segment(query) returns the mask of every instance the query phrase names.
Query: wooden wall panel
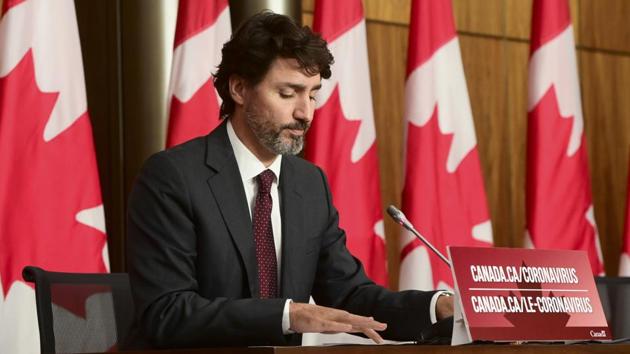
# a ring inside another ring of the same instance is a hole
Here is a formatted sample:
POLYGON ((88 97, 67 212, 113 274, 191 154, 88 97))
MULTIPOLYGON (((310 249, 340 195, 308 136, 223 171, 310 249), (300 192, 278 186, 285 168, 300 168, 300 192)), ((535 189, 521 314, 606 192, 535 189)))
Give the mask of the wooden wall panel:
MULTIPOLYGON (((452 0, 478 140, 478 144, 496 243, 499 246, 522 247, 525 224, 525 180, 527 117, 527 78, 532 0, 452 0)), ((626 97, 630 89, 630 26, 626 26, 624 15, 630 14, 630 0, 569 0, 578 50, 586 133, 591 170, 596 218, 600 231, 607 273, 616 274, 624 222, 630 140, 630 101, 626 97)), ((383 207, 392 202, 399 203, 402 184, 403 97, 409 0, 382 1, 364 0, 368 19, 368 45, 381 170, 383 207)), ((398 227, 386 220, 386 231, 389 250, 390 286, 397 288, 399 262, 398 227)), ((313 0, 303 0, 305 24, 312 20, 313 0)))
POLYGON ((315 0, 302 0, 302 11, 312 13, 314 10, 314 4, 315 0))
POLYGON ((497 246, 522 247, 525 227, 525 179, 526 157, 527 121, 527 83, 528 71, 529 43, 516 41, 504 41, 507 62, 504 76, 507 86, 507 91, 503 94, 495 89, 492 94, 502 96, 506 103, 506 110, 505 117, 508 122, 508 132, 499 138, 506 141, 506 150, 502 164, 506 165, 504 170, 506 174, 501 177, 510 183, 501 187, 501 192, 509 195, 509 204, 502 204, 501 200, 493 201, 500 204, 494 206, 500 209, 508 209, 509 224, 498 232, 506 232, 506 235, 497 235, 497 246), (503 241, 507 242, 505 244, 499 243, 503 241))
MULTIPOLYGON (((400 196, 402 189, 403 139, 404 89, 408 31, 406 26, 392 25, 378 21, 367 20, 368 52, 371 71, 371 81, 380 166, 381 190, 381 197, 384 211, 388 204, 400 205, 400 196)), ((384 215, 388 260, 388 268, 391 275, 389 280, 390 288, 398 289, 399 257, 399 241, 400 227, 392 221, 388 216, 384 215)), ((303 25, 312 26, 313 14, 305 11, 302 17, 303 25)))
POLYGON ((460 35, 460 40, 462 56, 478 143, 478 148, 487 194, 488 206, 498 244, 505 244, 506 242, 499 239, 506 234, 510 219, 507 214, 510 210, 499 206, 509 204, 509 194, 501 192, 506 183, 506 165, 501 163, 505 159, 506 141, 496 138, 507 135, 507 120, 505 116, 505 101, 488 94, 498 87, 504 86, 505 59, 502 41, 495 38, 460 35))
POLYGON ((409 21, 411 5, 411 0, 389 0, 385 1, 381 0, 364 0, 366 19, 371 20, 385 22, 392 24, 397 24, 408 25, 409 21))
POLYGON ((630 147, 630 102, 627 97, 630 90, 630 56, 624 56, 586 51, 580 51, 583 106, 588 149, 596 220, 598 224, 603 253, 605 257, 607 274, 616 274, 625 218, 628 164, 630 147))
POLYGON ((532 5, 532 0, 506 0, 505 2, 504 15, 505 31, 504 33, 506 37, 516 39, 528 40, 530 36, 532 5))
POLYGON ((626 0, 581 0, 580 13, 580 21, 579 32, 581 41, 577 42, 581 45, 594 48, 621 51, 626 53, 630 52, 630 26, 628 22, 630 15, 630 1, 626 0))
MULTIPOLYGON (((409 25, 409 19, 411 0, 363 0, 365 15, 367 20, 370 20, 384 22, 391 24, 409 25)), ((302 0, 302 8, 303 12, 313 13, 314 9, 315 0, 302 0)))
POLYGON ((313 19, 313 14, 311 13, 303 13, 302 18, 302 25, 312 27, 313 19))
MULTIPOLYGON (((383 210, 390 204, 400 205, 403 178, 402 174, 403 158, 403 141, 404 89, 408 31, 406 27, 400 26, 392 26, 378 22, 368 21, 367 30, 369 41, 368 47, 371 72, 371 80, 379 157, 383 210)), ((388 268, 391 274, 398 274, 399 264, 399 240, 400 226, 392 221, 388 216, 384 215, 388 256, 388 268)), ((390 277, 390 285, 393 289, 398 287, 398 277, 390 277)))
MULTIPOLYGON (((530 37, 532 9, 533 0, 505 0, 504 16, 505 20, 505 37, 514 40, 519 39, 528 41, 530 37)), ((580 6, 579 0, 569 0, 572 21, 577 44, 579 39, 580 9, 579 4, 580 6)))
POLYGON ((469 32, 480 34, 498 36, 503 35, 502 15, 504 6, 504 0, 453 0, 453 10, 456 21, 456 27, 458 31, 469 32))

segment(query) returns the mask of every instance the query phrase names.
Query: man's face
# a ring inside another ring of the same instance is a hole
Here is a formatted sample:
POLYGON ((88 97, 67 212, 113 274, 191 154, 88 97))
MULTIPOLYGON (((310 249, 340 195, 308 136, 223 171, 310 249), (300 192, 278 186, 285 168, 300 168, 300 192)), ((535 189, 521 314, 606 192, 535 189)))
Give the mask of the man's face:
POLYGON ((296 60, 292 59, 278 58, 271 65, 269 70, 263 80, 258 84, 248 89, 243 105, 247 124, 261 145, 274 154, 297 154, 302 150, 304 143, 304 136, 310 125, 313 117, 315 106, 315 94, 321 86, 321 80, 320 75, 308 76, 299 66, 296 60))

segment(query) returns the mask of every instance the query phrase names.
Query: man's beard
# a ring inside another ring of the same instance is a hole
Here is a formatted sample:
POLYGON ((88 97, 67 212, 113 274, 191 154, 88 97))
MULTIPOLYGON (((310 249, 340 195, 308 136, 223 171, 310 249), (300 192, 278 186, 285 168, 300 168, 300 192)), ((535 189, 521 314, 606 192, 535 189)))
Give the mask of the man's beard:
POLYGON ((299 153, 304 148, 304 137, 310 125, 310 124, 304 121, 297 121, 291 124, 287 124, 282 126, 277 126, 271 121, 263 119, 258 115, 250 110, 246 110, 245 115, 248 125, 260 143, 270 151, 278 155, 288 154, 295 155, 299 153), (284 129, 303 130, 303 134, 298 137, 290 133, 288 138, 283 139, 281 135, 284 129))

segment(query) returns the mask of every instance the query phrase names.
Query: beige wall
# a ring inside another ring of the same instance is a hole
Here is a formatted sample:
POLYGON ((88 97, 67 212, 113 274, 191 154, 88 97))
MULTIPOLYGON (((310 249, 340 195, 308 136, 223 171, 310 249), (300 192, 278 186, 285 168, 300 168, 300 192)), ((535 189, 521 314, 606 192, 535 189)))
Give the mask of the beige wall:
MULTIPOLYGON (((479 149, 495 236, 495 243, 500 246, 521 246, 525 215, 525 158, 528 43, 531 17, 531 0, 453 0, 454 9, 479 145, 479 149)), ((616 275, 624 221, 630 141, 630 99, 626 98, 630 90, 630 28, 624 15, 630 13, 630 0, 570 0, 578 56, 587 142, 596 218, 600 233, 607 274, 616 275)), ((383 205, 400 202, 402 167, 403 98, 410 0, 364 0, 367 19, 368 45, 381 171, 383 205)), ((386 230, 391 288, 397 288, 399 266, 398 227, 386 219, 386 230)), ((303 0, 304 24, 312 24, 313 0, 303 0)))

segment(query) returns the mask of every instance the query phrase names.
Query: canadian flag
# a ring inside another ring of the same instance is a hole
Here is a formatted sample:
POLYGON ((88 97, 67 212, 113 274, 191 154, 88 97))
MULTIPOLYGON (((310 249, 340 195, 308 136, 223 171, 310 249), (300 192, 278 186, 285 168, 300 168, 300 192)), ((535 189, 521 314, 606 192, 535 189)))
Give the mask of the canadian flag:
POLYGON ((568 3, 566 0, 535 0, 533 4, 530 59, 529 65, 526 205, 526 246, 545 249, 583 250, 587 252, 594 274, 604 274, 602 256, 594 217, 588 168, 575 47, 568 3))
POLYGON ((339 211, 340 225, 347 233, 347 246, 354 256, 361 260, 369 277, 380 285, 387 285, 385 241, 381 207, 379 170, 367 51, 366 27, 361 0, 344 1, 326 0, 316 0, 313 27, 328 43, 335 60, 331 78, 322 82, 322 88, 318 91, 315 115, 312 126, 308 133, 305 157, 323 168, 329 179, 333 197, 339 211))
MULTIPOLYGON (((73 0, 29 0, 23 1, 5 0, 0 23, 0 276, 0 351, 8 353, 39 353, 39 340, 34 291, 32 285, 22 282, 21 269, 27 265, 36 265, 49 270, 76 272, 106 272, 108 268, 104 215, 90 121, 88 115, 80 44, 73 0)), ((85 324, 85 318, 69 314, 69 320, 85 324)))
POLYGON ((626 215, 625 230, 624 235, 622 252, 619 267, 619 276, 626 276, 630 277, 630 174, 629 172, 628 183, 627 202, 626 215))
POLYGON ((221 61, 221 50, 224 43, 229 40, 231 33, 230 14, 227 0, 180 0, 179 2, 171 76, 168 95, 170 116, 169 120, 166 147, 170 147, 208 133, 220 123, 219 110, 221 101, 214 87, 212 75, 221 61))
MULTIPOLYGON (((469 246, 488 246, 492 244, 492 231, 478 154, 476 136, 450 0, 413 0, 411 11, 405 101, 406 143, 405 176, 402 198, 402 209, 420 233, 445 254, 448 245, 469 246)), ((400 289, 417 289, 452 288, 453 284, 450 269, 409 232, 404 231, 401 238, 400 289)))

